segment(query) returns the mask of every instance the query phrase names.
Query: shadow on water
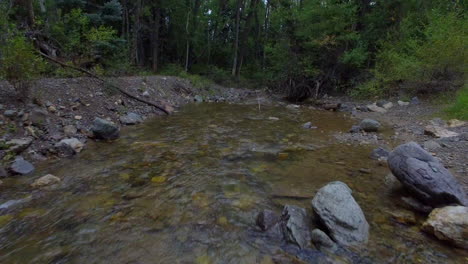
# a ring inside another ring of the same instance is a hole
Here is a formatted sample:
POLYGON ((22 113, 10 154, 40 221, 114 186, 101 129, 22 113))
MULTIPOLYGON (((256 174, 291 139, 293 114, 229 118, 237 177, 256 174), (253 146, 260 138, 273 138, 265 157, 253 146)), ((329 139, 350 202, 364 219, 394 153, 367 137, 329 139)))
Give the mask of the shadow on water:
MULTIPOLYGON (((203 104, 186 106, 181 112, 170 117, 151 120, 140 126, 123 129, 121 139, 111 143, 89 143, 86 151, 74 159, 42 164, 35 176, 10 180, 0 195, 0 204, 9 199, 28 199, 6 210, 0 210, 0 263, 273 263, 273 258, 292 262, 278 244, 268 240, 255 229, 255 216, 262 209, 268 208, 280 212, 283 204, 297 204, 310 211, 310 199, 320 187, 331 181, 339 180, 348 184, 370 223, 370 240, 368 244, 352 250, 376 263, 461 263, 466 260, 467 253, 447 247, 421 233, 417 226, 407 226, 392 221, 391 212, 404 211, 385 179, 388 169, 369 159, 371 146, 354 146, 337 143, 331 135, 336 132, 349 130, 353 121, 338 113, 270 106, 259 109, 254 105, 203 104), (63 179, 60 185, 31 193, 30 182, 34 179, 49 172, 63 179), (309 120, 319 129, 307 130, 301 125, 309 120)), ((416 214, 417 221, 423 220, 416 214)))

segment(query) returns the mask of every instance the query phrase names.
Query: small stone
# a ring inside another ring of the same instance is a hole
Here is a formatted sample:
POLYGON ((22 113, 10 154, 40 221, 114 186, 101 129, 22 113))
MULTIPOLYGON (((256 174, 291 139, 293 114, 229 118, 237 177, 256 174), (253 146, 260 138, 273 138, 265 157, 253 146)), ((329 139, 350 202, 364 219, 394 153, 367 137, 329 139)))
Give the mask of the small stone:
POLYGON ((407 106, 411 103, 408 102, 400 101, 400 100, 397 102, 399 106, 407 106))
POLYGON ((148 91, 145 91, 141 94, 145 97, 150 97, 150 95, 148 91))
POLYGON ((57 147, 58 152, 64 156, 69 156, 73 155, 77 153, 80 153, 84 146, 82 142, 75 138, 72 138, 68 139, 64 139, 55 145, 56 149, 57 147))
POLYGON ((278 121, 280 119, 276 117, 268 117, 268 120, 274 121, 278 121))
POLYGON ((376 104, 371 104, 373 105, 368 105, 367 107, 369 111, 374 112, 382 113, 386 113, 388 111, 385 108, 377 106, 376 104))
POLYGON ((199 95, 197 95, 194 97, 194 101, 196 102, 200 102, 198 103, 203 102, 203 97, 199 95))
POLYGON ((68 125, 63 128, 64 132, 65 135, 71 137, 69 136, 74 136, 77 132, 77 128, 75 126, 71 125, 68 125))
POLYGON ((358 170, 360 171, 358 172, 365 174, 371 174, 372 171, 370 169, 362 168, 358 170))
POLYGON ((423 143, 423 148, 427 150, 428 151, 433 151, 438 149, 441 148, 441 145, 435 141, 434 140, 430 140, 423 143))
POLYGON ((359 133, 361 131, 361 127, 357 125, 355 125, 348 131, 351 133, 359 133))
POLYGON ((297 245, 302 249, 310 247, 311 242, 310 236, 309 219, 306 210, 297 206, 291 205, 286 205, 283 210, 282 215, 282 220, 283 230, 284 236, 287 241, 297 245))
POLYGON ((31 187, 36 188, 38 188, 52 185, 61 182, 61 179, 51 174, 48 174, 34 181, 35 182, 31 184, 31 187))
POLYGON ((452 119, 447 122, 447 123, 450 128, 462 127, 463 126, 467 125, 467 122, 461 121, 457 119, 452 119))
POLYGON ((270 210, 263 210, 257 215, 256 222, 257 226, 259 226, 262 231, 266 231, 268 230, 275 225, 280 221, 280 216, 274 212, 270 210))
POLYGON ((365 119, 361 121, 360 125, 359 125, 362 130, 366 132, 378 132, 379 128, 380 130, 381 125, 378 121, 371 119, 365 119))
POLYGON ((81 120, 84 118, 82 116, 78 115, 74 116, 74 119, 77 120, 81 120))
POLYGON ((329 251, 333 252, 337 250, 338 248, 337 244, 329 237, 326 233, 319 229, 314 229, 311 233, 311 239, 314 244, 317 248, 318 249, 322 251, 329 251))
POLYGON ((312 125, 312 123, 310 122, 308 122, 304 124, 303 127, 305 129, 317 129, 317 127, 312 125))
POLYGON ((18 154, 24 151, 25 150, 32 144, 33 140, 32 138, 23 138, 19 139, 13 139, 9 141, 6 142, 6 145, 9 146, 8 151, 13 153, 18 154))
POLYGON ((50 113, 56 113, 57 111, 56 107, 52 105, 47 108, 50 113))
POLYGON ((440 126, 436 125, 429 125, 425 127, 424 134, 438 138, 441 138, 454 137, 458 136, 458 133, 450 131, 440 126))
POLYGON ((381 147, 378 148, 373 150, 370 156, 371 159, 376 160, 383 159, 381 158, 387 159, 388 156, 390 152, 388 150, 381 147))
POLYGON ((38 126, 36 127, 41 127, 45 126, 48 122, 48 112, 40 108, 36 108, 32 110, 29 115, 29 119, 33 125, 38 126))
POLYGON ((418 97, 414 97, 410 100, 410 104, 415 105, 419 104, 420 102, 418 97))
POLYGON ((393 103, 391 102, 389 102, 385 104, 384 103, 383 108, 387 110, 393 107, 393 103))
POLYGON ((112 122, 110 121, 105 120, 101 118, 96 118, 93 123, 93 125, 91 129, 92 132, 94 137, 98 139, 111 140, 116 139, 119 137, 120 131, 119 127, 112 122))
POLYGON ((6 117, 10 118, 14 118, 17 114, 17 111, 13 110, 6 110, 3 115, 6 117))
POLYGON ((18 156, 15 160, 10 167, 10 171, 15 174, 25 175, 30 173, 34 171, 35 168, 34 167, 31 163, 23 159, 22 157, 18 156))
POLYGON ((448 207, 438 208, 433 210, 430 214, 427 221, 423 225, 423 230, 436 236, 440 240, 447 241, 456 246, 461 248, 468 249, 468 207, 460 206, 446 206, 448 207))
POLYGON ((127 113, 125 116, 121 116, 120 118, 120 122, 125 125, 135 125, 140 123, 143 122, 143 118, 139 115, 135 113, 129 112, 131 113, 127 113))
POLYGON ((0 178, 6 178, 8 175, 7 171, 1 166, 0 167, 0 178))

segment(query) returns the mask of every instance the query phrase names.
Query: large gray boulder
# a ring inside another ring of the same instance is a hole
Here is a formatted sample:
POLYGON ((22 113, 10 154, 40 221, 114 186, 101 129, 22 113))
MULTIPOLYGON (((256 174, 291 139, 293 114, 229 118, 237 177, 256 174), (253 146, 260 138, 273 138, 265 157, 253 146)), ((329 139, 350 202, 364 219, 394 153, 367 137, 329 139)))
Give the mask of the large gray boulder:
POLYGON ((422 148, 415 142, 411 142, 400 146, 395 149, 389 154, 388 161, 389 168, 398 180, 418 198, 430 205, 435 206, 456 204, 467 205, 466 195, 462 190, 460 185, 450 172, 441 164, 439 160, 435 158, 429 153, 422 148))
POLYGON ((311 246, 310 225, 310 221, 308 217, 305 209, 297 206, 291 205, 286 205, 283 210, 282 215, 282 227, 283 233, 285 240, 294 244, 298 245, 301 249, 307 248, 311 246))
POLYGON ((332 182, 321 188, 317 193, 312 201, 312 206, 314 211, 319 217, 321 221, 328 229, 330 237, 339 244, 348 245, 357 244, 367 242, 369 233, 369 225, 365 218, 364 214, 360 207, 354 199, 351 190, 345 183, 336 181, 338 182, 332 182))
POLYGON ((99 139, 110 140, 117 139, 119 136, 120 131, 119 127, 112 122, 100 118, 96 118, 93 122, 93 124, 91 130, 92 131, 95 138, 99 139))

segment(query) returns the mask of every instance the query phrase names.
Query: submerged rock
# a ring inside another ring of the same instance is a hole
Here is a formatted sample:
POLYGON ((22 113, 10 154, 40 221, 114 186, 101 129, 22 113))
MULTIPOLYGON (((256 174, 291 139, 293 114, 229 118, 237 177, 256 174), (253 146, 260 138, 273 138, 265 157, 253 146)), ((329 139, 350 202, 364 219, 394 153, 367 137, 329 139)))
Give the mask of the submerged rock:
POLYGON ((305 129, 316 129, 317 127, 312 125, 312 123, 310 122, 305 123, 302 127, 305 129))
POLYGON ((448 205, 454 203, 464 205, 466 204, 466 197, 461 188, 459 183, 445 167, 441 164, 439 160, 434 157, 423 149, 415 142, 411 142, 398 147, 390 153, 388 160, 389 167, 392 172, 406 188, 410 190, 414 195, 423 201, 433 206, 448 205))
POLYGON ((433 151, 438 149, 442 146, 440 144, 433 140, 430 140, 423 143, 423 148, 429 151, 433 151))
POLYGON ((436 236, 440 240, 447 241, 456 246, 463 248, 468 249, 468 207, 460 206, 446 206, 448 207, 434 209, 430 214, 428 219, 423 225, 423 230, 436 236))
POLYGON ((0 165, 0 178, 4 178, 8 176, 8 174, 6 170, 0 165))
POLYGON ((48 174, 34 181, 31 185, 31 187, 36 188, 44 187, 47 186, 55 184, 61 182, 61 179, 53 175, 49 174, 48 174))
POLYGON ((99 139, 110 140, 117 139, 119 136, 120 131, 119 127, 112 122, 100 118, 96 118, 93 122, 93 126, 92 126, 91 130, 95 138, 99 139))
POLYGON ((381 147, 380 147, 373 150, 370 156, 370 158, 376 160, 383 159, 387 159, 389 154, 389 152, 388 150, 381 147))
POLYGON ((301 248, 305 248, 310 247, 311 243, 310 234, 309 219, 307 216, 306 210, 297 206, 291 205, 286 205, 283 210, 282 215, 282 227, 284 236, 286 241, 290 242, 297 245, 301 248))
POLYGON ((378 132, 379 128, 380 130, 381 125, 378 121, 371 119, 365 119, 361 121, 360 125, 359 125, 362 130, 366 132, 378 132))
POLYGON ((23 159, 23 157, 18 156, 15 160, 11 165, 10 167, 10 171, 15 174, 25 175, 30 173, 34 171, 35 168, 34 167, 31 163, 23 159))
POLYGON ((366 220, 363 212, 353 197, 351 189, 344 183, 340 182, 331 182, 319 190, 312 201, 312 206, 314 211, 319 217, 322 222, 327 228, 331 237, 340 244, 348 245, 367 242, 369 233, 369 225, 366 220))
POLYGON ((135 113, 129 112, 131 113, 127 113, 125 116, 121 116, 120 118, 120 122, 125 125, 135 125, 143 122, 143 118, 139 115, 135 113))
POLYGON ((256 225, 260 227, 262 231, 266 231, 268 230, 275 225, 281 220, 280 216, 274 212, 270 210, 265 209, 258 214, 256 220, 256 225))

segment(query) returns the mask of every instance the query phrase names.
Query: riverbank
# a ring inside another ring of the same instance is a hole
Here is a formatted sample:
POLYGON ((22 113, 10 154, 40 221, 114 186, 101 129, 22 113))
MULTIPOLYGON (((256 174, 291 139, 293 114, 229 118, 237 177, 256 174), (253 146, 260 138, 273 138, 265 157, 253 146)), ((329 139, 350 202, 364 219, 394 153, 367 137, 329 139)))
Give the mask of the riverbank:
MULTIPOLYGON (((166 114, 154 107, 130 98, 92 78, 72 78, 70 79, 40 79, 32 85, 30 97, 31 103, 25 103, 18 101, 14 88, 6 82, 0 82, 0 159, 5 167, 18 155, 33 163, 70 154, 74 151, 82 150, 78 142, 85 144, 90 135, 90 128, 94 119, 99 118, 111 121, 120 126, 135 124, 152 117, 166 114), (57 146, 62 140, 72 138, 77 140, 73 146, 74 150, 61 153, 57 146)), ((207 87, 196 87, 187 80, 178 77, 156 76, 145 76, 143 77, 123 77, 107 80, 112 84, 124 87, 126 91, 140 98, 165 107, 170 111, 175 111, 185 104, 192 102, 239 102, 256 95, 255 91, 221 87, 217 85, 211 85, 207 87)), ((0 174, 5 174, 5 170, 0 167, 0 174)))

